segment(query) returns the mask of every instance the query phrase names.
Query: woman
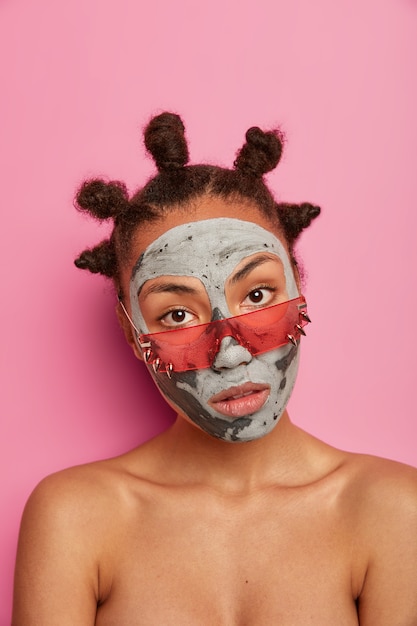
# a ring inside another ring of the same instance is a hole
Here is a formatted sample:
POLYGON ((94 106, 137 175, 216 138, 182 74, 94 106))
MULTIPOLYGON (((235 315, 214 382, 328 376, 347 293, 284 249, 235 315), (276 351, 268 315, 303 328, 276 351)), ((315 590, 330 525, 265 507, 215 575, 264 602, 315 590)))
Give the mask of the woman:
POLYGON ((174 425, 161 435, 121 457, 73 468, 45 479, 32 494, 23 517, 16 571, 14 626, 50 625, 230 625, 411 626, 417 623, 417 473, 412 468, 377 458, 343 452, 320 442, 292 424, 285 408, 296 379, 300 341, 309 320, 293 249, 298 235, 320 212, 314 205, 276 204, 262 177, 279 163, 283 144, 279 133, 250 129, 232 170, 203 165, 189 166, 183 123, 177 115, 165 113, 152 119, 145 131, 145 144, 160 171, 130 201, 123 183, 85 182, 77 197, 79 207, 100 219, 114 219, 112 237, 80 255, 76 266, 112 277, 119 295, 117 315, 136 357, 143 360, 162 394, 178 414, 174 425))

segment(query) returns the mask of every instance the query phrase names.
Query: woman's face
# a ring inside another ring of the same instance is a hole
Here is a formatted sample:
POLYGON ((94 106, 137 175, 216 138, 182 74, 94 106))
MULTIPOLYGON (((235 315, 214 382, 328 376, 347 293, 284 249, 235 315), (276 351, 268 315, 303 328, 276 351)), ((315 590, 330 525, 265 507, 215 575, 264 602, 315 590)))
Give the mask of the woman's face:
MULTIPOLYGON (((272 231, 271 223, 255 208, 239 202, 226 202, 217 198, 203 198, 195 203, 188 213, 175 211, 167 218, 149 226, 136 237, 134 266, 124 276, 125 293, 129 294, 129 313, 139 333, 155 333, 190 327, 260 310, 298 297, 299 291, 286 248, 278 234, 272 231)), ((212 436, 228 441, 249 441, 264 436, 272 430, 283 413, 295 382, 298 363, 298 346, 289 343, 255 356, 235 338, 224 332, 209 366, 188 371, 157 372, 149 365, 149 370, 160 391, 178 413, 212 436)), ((140 356, 141 350, 137 341, 136 353, 140 356)))

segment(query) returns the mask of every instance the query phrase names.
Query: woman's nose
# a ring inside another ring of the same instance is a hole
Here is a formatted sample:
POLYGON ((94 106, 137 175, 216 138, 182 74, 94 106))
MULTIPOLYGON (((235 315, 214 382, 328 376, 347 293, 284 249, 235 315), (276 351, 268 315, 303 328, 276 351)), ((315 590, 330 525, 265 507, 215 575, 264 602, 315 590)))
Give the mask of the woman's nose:
POLYGON ((247 364, 252 360, 252 356, 250 352, 236 341, 232 335, 222 338, 219 349, 213 361, 212 368, 217 371, 225 369, 231 369, 243 364, 247 364))

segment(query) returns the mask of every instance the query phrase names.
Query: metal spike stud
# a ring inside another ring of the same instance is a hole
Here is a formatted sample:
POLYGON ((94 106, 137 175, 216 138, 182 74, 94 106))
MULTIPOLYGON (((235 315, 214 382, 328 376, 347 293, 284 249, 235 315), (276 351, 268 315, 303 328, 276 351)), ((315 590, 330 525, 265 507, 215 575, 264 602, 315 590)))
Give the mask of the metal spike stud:
POLYGON ((155 373, 157 373, 159 369, 160 363, 160 358, 158 357, 152 362, 152 366, 155 373))
POLYGON ((151 357, 152 353, 151 349, 148 348, 144 353, 144 358, 146 363, 148 363, 151 357))
POLYGON ((297 342, 293 335, 289 334, 287 334, 287 337, 290 342, 295 346, 297 346, 297 342))
POLYGON ((168 363, 166 367, 166 373, 169 379, 171 379, 171 375, 173 370, 173 366, 172 363, 168 363))
POLYGON ((311 323, 311 320, 308 315, 305 311, 300 311, 300 315, 309 323, 311 323))
POLYGON ((306 336, 306 333, 303 328, 300 324, 296 324, 295 327, 299 331, 301 335, 306 336))

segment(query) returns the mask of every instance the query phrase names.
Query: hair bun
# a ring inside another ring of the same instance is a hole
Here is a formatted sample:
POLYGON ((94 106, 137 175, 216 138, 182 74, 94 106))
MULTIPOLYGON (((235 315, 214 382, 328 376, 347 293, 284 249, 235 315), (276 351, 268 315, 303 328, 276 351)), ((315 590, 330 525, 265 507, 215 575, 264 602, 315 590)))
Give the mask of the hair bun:
POLYGON ((309 226, 313 219, 314 219, 320 214, 321 210, 319 206, 306 202, 299 204, 295 204, 281 203, 276 205, 280 221, 284 228, 288 241, 292 244, 298 238, 302 231, 309 226))
POLYGON ((76 197, 76 204, 78 209, 88 212, 97 218, 103 220, 116 217, 128 207, 128 195, 126 187, 123 182, 117 181, 106 182, 101 179, 95 179, 90 181, 85 181, 79 190, 76 197))
POLYGON ((188 163, 189 157, 188 147, 185 137, 185 128, 181 118, 177 115, 169 112, 165 112, 151 119, 144 132, 144 139, 146 148, 153 158, 159 171, 180 169, 188 163))
POLYGON ((308 203, 303 203, 299 205, 299 209, 303 217, 305 224, 304 228, 308 227, 313 219, 314 219, 320 214, 321 210, 319 206, 308 203))
POLYGON ((264 132, 259 127, 251 127, 246 133, 246 142, 238 153, 234 164, 235 168, 246 174, 258 177, 262 176, 276 167, 280 160, 283 149, 283 137, 280 131, 276 130, 264 132))
POLYGON ((94 248, 85 250, 79 256, 74 262, 77 268, 82 269, 86 269, 93 273, 99 273, 113 279, 115 272, 115 268, 117 268, 117 261, 114 246, 112 240, 110 239, 102 242, 94 248))

